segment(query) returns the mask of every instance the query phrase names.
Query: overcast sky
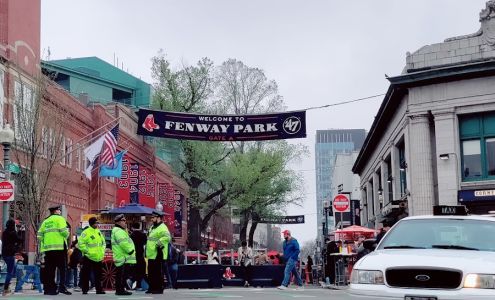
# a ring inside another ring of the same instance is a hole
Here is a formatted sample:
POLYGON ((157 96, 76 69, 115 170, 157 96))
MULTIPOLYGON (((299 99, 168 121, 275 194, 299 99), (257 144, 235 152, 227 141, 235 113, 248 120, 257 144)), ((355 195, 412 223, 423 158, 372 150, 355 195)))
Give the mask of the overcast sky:
MULTIPOLYGON (((406 52, 413 52, 424 45, 441 42, 449 37, 474 33, 479 29, 479 13, 485 6, 486 0, 310 0, 306 1, 284 0, 190 0, 148 0, 144 1, 128 0, 42 0, 42 16, 41 37, 42 49, 50 48, 51 59, 57 59, 96 56, 112 64, 115 56, 131 74, 151 83, 151 59, 161 48, 176 67, 183 62, 193 64, 202 57, 210 57, 217 65, 230 58, 236 58, 249 66, 263 69, 267 77, 276 81, 290 111, 329 104, 385 93, 389 83, 383 75, 399 75, 405 65, 406 52)), ((301 243, 316 238, 314 147, 316 129, 347 129, 362 128, 369 130, 383 97, 371 100, 323 109, 307 111, 307 138, 298 141, 308 146, 312 154, 293 168, 304 171, 306 200, 303 208, 291 207, 287 214, 306 214, 306 224, 286 226, 301 243)))

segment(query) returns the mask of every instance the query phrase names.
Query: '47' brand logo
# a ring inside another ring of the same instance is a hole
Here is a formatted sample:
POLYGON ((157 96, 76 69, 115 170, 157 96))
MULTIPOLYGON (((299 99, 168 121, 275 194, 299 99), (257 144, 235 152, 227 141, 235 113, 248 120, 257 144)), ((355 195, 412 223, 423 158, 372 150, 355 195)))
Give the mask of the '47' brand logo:
POLYGON ((301 122, 299 118, 294 116, 292 116, 285 119, 285 121, 283 123, 283 127, 284 131, 288 134, 295 134, 300 131, 301 127, 301 122))

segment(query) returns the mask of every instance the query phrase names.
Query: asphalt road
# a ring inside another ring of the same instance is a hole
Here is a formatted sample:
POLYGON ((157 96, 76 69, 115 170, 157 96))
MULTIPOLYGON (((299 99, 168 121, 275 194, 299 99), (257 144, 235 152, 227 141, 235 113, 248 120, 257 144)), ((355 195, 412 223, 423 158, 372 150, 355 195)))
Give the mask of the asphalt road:
POLYGON ((313 298, 316 300, 322 299, 343 300, 352 300, 357 299, 349 296, 345 290, 335 290, 312 287, 307 288, 302 291, 296 291, 292 288, 285 290, 279 290, 275 288, 239 288, 231 287, 220 289, 193 289, 165 290, 164 295, 149 295, 142 292, 135 292, 130 296, 116 296, 113 292, 109 292, 105 295, 97 295, 90 291, 88 295, 83 295, 79 292, 74 292, 72 296, 59 295, 57 296, 45 296, 32 291, 26 292, 22 294, 16 294, 8 298, 20 300, 25 299, 47 300, 52 299, 89 299, 93 300, 102 299, 127 299, 131 300, 140 299, 168 299, 179 300, 194 299, 237 298, 244 300, 256 299, 271 300, 283 300, 295 298, 304 298, 304 300, 310 300, 313 298))

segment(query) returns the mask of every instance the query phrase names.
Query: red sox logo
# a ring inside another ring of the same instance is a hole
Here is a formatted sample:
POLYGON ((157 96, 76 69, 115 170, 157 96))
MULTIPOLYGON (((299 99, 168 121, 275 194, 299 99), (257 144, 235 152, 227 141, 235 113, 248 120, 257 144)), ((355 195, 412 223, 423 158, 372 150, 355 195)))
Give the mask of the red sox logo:
POLYGON ((143 128, 150 132, 153 132, 154 129, 159 129, 160 127, 159 125, 154 122, 154 116, 151 114, 149 114, 146 118, 143 124, 142 125, 143 128))

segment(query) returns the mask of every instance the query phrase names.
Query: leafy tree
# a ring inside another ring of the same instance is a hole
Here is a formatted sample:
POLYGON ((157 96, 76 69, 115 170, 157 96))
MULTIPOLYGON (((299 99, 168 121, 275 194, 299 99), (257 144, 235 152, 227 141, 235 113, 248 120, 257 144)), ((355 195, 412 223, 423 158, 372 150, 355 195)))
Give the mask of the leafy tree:
MULTIPOLYGON (((187 182, 190 188, 188 232, 188 245, 190 249, 200 249, 201 234, 205 229, 209 220, 214 213, 224 206, 227 200, 220 195, 225 191, 224 172, 226 159, 230 152, 226 146, 220 143, 212 143, 196 141, 170 140, 164 139, 163 147, 172 147, 176 150, 171 164, 176 172, 187 182)), ((213 63, 207 58, 202 59, 194 66, 184 66, 178 71, 172 70, 169 62, 161 51, 158 56, 154 57, 152 70, 155 81, 155 94, 153 106, 162 110, 185 112, 208 112, 207 100, 211 94, 212 71, 213 63)))

